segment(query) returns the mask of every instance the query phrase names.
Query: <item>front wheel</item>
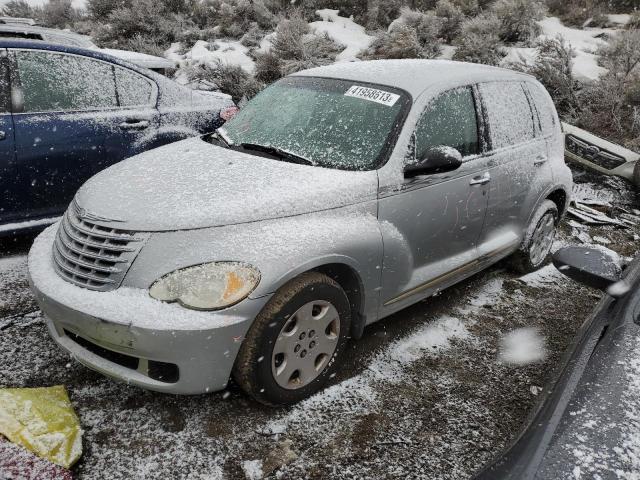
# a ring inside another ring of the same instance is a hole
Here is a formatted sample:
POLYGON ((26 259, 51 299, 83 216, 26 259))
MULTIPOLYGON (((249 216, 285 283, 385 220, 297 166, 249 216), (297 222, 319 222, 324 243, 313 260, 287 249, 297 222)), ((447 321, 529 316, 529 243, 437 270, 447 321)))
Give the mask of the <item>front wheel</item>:
POLYGON ((545 200, 537 209, 527 230, 523 242, 518 251, 514 253, 511 259, 511 266, 517 273, 529 273, 535 271, 545 264, 548 259, 554 239, 559 218, 559 214, 558 209, 555 203, 549 200, 545 200))
POLYGON ((273 406, 290 404, 306 398, 322 388, 337 366, 337 361, 348 339, 351 319, 349 301, 344 291, 334 280, 319 272, 308 272, 291 281, 279 290, 260 313, 249 330, 239 352, 233 371, 234 378, 244 391, 261 403, 273 406))

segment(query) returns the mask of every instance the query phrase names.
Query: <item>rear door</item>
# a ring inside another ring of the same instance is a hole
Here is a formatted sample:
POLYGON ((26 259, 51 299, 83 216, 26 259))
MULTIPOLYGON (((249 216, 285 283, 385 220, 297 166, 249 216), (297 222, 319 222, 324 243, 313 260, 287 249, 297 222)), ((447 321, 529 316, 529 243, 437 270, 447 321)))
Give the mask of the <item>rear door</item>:
POLYGON ((491 178, 488 210, 481 240, 479 244, 480 254, 486 254, 489 250, 499 255, 501 251, 506 254, 520 243, 530 217, 544 189, 548 184, 550 170, 547 160, 547 148, 545 139, 539 132, 537 116, 522 82, 512 81, 480 83, 479 86, 490 137, 490 174, 491 178))
POLYGON ((134 71, 114 64, 113 68, 115 79, 119 110, 112 112, 109 119, 111 126, 105 142, 105 156, 115 162, 129 157, 156 146, 156 140, 158 135, 159 117, 156 107, 158 95, 158 88, 155 82, 149 78, 134 71))
POLYGON ((15 162, 14 130, 12 116, 10 110, 10 84, 8 58, 6 49, 0 49, 0 190, 3 201, 0 204, 0 224, 10 222, 13 218, 10 213, 14 208, 16 200, 13 196, 13 190, 11 186, 14 180, 12 174, 15 162))

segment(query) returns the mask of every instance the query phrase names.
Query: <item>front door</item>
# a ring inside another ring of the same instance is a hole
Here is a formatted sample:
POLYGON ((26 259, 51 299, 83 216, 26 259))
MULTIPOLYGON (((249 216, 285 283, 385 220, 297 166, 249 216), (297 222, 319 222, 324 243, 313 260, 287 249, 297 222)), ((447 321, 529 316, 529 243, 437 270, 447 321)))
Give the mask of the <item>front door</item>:
POLYGON ((486 169, 486 161, 481 155, 477 109, 472 87, 463 87, 442 93, 428 104, 417 125, 414 144, 418 155, 431 147, 442 145, 453 147, 463 154, 463 165, 456 171, 409 178, 398 188, 381 190, 379 201, 379 217, 384 243, 381 301, 381 314, 386 315, 410 304, 448 284, 474 262, 476 244, 482 230, 487 204, 489 178, 486 169))

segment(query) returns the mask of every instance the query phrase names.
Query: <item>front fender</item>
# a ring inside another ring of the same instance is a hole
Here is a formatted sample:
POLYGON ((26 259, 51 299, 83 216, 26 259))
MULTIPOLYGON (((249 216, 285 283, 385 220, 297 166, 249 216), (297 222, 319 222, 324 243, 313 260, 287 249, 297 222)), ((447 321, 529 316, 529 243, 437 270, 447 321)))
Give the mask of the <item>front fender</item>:
POLYGON ((160 277, 175 270, 199 264, 217 261, 241 261, 251 264, 261 272, 261 281, 250 297, 255 298, 271 294, 287 282, 304 272, 329 264, 344 264, 353 270, 362 282, 363 294, 362 314, 375 319, 382 255, 382 239, 376 215, 376 200, 324 212, 242 224, 193 230, 153 233, 127 273, 122 285, 147 289, 160 277))

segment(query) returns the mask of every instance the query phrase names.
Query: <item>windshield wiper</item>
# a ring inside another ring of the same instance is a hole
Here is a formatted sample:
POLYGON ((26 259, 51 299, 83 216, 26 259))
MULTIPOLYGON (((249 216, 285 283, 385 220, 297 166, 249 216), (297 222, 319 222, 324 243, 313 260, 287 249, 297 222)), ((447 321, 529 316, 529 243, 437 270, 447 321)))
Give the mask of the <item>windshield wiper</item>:
POLYGON ((272 146, 249 143, 241 143, 237 145, 245 150, 252 150, 267 153, 288 162, 307 165, 314 165, 314 163, 309 159, 291 152, 272 146))
POLYGON ((213 132, 209 135, 213 138, 224 145, 225 148, 230 148, 233 144, 233 143, 229 137, 225 134, 223 129, 222 128, 218 128, 213 132))

